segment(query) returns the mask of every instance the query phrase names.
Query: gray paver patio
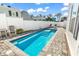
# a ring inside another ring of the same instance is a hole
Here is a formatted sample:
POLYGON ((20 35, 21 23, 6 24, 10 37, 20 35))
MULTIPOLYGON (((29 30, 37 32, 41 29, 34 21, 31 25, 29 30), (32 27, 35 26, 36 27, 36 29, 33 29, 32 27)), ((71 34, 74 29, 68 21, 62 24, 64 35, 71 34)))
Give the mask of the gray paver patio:
POLYGON ((65 32, 66 31, 62 28, 61 28, 56 35, 54 39, 50 45, 49 49, 46 51, 42 51, 41 55, 46 56, 46 55, 57 56, 70 56, 70 54, 67 42, 65 32))

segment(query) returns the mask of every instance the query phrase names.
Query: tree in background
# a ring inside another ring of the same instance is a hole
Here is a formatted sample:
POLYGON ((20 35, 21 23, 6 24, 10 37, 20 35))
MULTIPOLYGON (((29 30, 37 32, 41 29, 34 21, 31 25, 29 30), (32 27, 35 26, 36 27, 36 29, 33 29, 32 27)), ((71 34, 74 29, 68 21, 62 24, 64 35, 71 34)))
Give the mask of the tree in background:
POLYGON ((49 15, 46 19, 46 21, 54 21, 55 23, 56 19, 57 18, 52 17, 49 17, 49 15))
POLYGON ((56 22, 56 17, 55 19, 53 16, 52 21, 56 22))
POLYGON ((59 20, 59 22, 62 14, 61 13, 57 13, 55 16, 57 17, 57 20, 59 20))
POLYGON ((52 21, 52 18, 48 16, 46 19, 46 21, 52 21))

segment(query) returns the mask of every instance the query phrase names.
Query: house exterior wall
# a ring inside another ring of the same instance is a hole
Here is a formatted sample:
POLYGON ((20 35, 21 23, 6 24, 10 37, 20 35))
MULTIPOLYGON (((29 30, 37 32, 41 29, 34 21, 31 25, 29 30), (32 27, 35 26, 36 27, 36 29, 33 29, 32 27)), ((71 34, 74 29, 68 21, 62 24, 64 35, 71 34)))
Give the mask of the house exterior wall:
POLYGON ((9 29, 9 26, 13 25, 12 26, 15 26, 15 27, 17 29, 17 28, 23 28, 23 18, 21 17, 21 13, 20 10, 11 7, 7 7, 7 6, 0 6, 0 29, 6 28, 7 31, 9 29), (11 16, 10 16, 9 11, 11 11, 11 16), (17 13, 17 14, 16 14, 17 13), (18 15, 17 15, 18 14, 18 15))
POLYGON ((3 13, 1 14, 0 15, 0 29, 7 29, 6 21, 5 18, 6 20, 6 15, 3 13))
POLYGON ((23 28, 23 19, 22 18, 12 17, 6 17, 6 14, 2 13, 0 13, 0 29, 8 29, 10 25, 11 27, 11 25, 15 26, 16 29, 21 28, 23 28))
POLYGON ((15 17, 17 18, 11 17, 6 17, 7 22, 6 20, 7 24, 7 26, 9 26, 13 25, 16 29, 21 28, 23 28, 23 20, 24 19, 20 18, 15 17))
POLYGON ((20 10, 10 7, 4 6, 0 6, 0 13, 5 13, 7 17, 16 17, 16 11, 18 13, 18 17, 22 17, 21 16, 20 10), (9 11, 11 11, 12 15, 13 16, 9 16, 9 11))
POLYGON ((76 49, 76 53, 79 57, 79 33, 78 31, 78 35, 77 40, 78 38, 76 49))
POLYGON ((66 34, 69 47, 71 55, 74 55, 72 56, 76 55, 75 56, 78 55, 79 55, 79 31, 78 26, 79 26, 78 21, 79 23, 79 17, 78 19, 79 15, 79 11, 78 7, 79 9, 79 4, 77 3, 73 4, 70 4, 69 9, 69 15, 67 21, 66 34), (78 34, 77 38, 74 37, 77 35, 77 32, 78 34), (77 31, 75 30, 78 30, 78 32, 77 31))

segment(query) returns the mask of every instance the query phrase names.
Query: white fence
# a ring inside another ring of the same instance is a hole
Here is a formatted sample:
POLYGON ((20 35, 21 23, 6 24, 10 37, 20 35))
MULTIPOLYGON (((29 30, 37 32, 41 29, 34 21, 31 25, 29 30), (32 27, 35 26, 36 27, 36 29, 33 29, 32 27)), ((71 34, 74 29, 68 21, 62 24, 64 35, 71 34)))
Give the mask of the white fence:
POLYGON ((42 21, 23 21, 23 29, 28 30, 33 30, 43 28, 48 27, 50 24, 50 22, 42 21))
POLYGON ((44 21, 23 21, 23 29, 28 30, 33 30, 43 28, 51 26, 50 25, 51 23, 53 27, 56 23, 58 25, 56 26, 65 27, 66 26, 66 22, 56 22, 44 21))

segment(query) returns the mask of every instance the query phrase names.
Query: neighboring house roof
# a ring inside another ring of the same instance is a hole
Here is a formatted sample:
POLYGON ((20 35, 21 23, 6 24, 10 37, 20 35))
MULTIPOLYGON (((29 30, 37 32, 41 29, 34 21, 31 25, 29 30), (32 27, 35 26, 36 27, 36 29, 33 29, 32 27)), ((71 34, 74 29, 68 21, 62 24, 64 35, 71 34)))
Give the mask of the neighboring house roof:
POLYGON ((32 20, 31 16, 29 15, 27 11, 21 11, 21 16, 22 16, 24 20, 32 20))

